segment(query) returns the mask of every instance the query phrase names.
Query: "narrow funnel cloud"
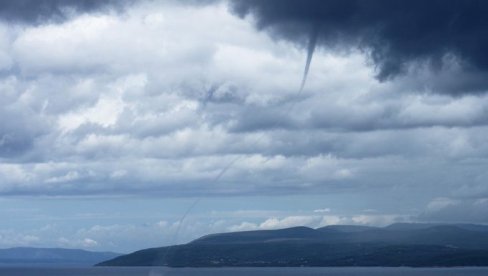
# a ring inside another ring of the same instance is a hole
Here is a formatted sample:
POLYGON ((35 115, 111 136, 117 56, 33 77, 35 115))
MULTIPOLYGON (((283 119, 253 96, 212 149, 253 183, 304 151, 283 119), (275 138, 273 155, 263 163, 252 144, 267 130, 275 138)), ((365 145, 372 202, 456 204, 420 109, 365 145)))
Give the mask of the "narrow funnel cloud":
POLYGON ((306 63, 302 80, 299 91, 299 93, 301 93, 306 83, 311 63, 316 45, 318 37, 318 32, 319 30, 318 25, 314 25, 314 26, 310 35, 310 38, 309 43, 307 49, 307 56, 306 63))

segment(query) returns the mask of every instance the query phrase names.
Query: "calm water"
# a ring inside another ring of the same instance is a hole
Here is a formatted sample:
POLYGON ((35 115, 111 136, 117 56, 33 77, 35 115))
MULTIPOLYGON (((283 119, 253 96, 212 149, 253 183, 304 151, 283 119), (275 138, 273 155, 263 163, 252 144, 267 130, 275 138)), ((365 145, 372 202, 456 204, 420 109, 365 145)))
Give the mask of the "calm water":
POLYGON ((190 268, 177 269, 165 268, 152 268, 148 267, 136 268, 105 268, 100 268, 0 268, 0 275, 17 276, 27 276, 31 275, 40 276, 103 276, 107 275, 128 276, 166 276, 170 275, 181 276, 188 276, 199 275, 208 276, 219 275, 242 276, 246 275, 255 276, 279 276, 283 275, 310 276, 322 275, 327 276, 374 276, 378 275, 422 276, 484 276, 488 275, 488 267, 482 268, 431 268, 427 269, 421 268, 190 268))

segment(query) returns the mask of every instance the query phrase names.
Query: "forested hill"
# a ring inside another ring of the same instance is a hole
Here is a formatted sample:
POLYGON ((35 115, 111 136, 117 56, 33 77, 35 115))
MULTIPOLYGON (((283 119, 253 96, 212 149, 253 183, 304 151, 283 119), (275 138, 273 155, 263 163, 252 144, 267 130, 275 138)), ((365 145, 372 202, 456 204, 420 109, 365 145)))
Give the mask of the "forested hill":
POLYGON ((146 249, 112 259, 98 264, 104 266, 142 266, 165 265, 180 267, 241 266, 414 266, 488 266, 488 226, 467 224, 442 225, 438 224, 394 224, 383 228, 346 225, 337 225, 314 229, 306 227, 298 227, 276 230, 268 230, 237 232, 207 235, 183 245, 146 249))

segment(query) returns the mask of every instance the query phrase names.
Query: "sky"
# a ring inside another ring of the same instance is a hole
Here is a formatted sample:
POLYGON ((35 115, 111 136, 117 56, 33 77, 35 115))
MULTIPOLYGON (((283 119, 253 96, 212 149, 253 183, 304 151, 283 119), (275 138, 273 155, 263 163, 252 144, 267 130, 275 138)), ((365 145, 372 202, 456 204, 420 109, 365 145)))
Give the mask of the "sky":
POLYGON ((0 5, 0 248, 19 246, 82 248, 87 250, 123 252, 185 242, 209 233, 282 228, 303 225, 315 228, 335 224, 383 226, 398 222, 488 223, 488 51, 488 2, 479 0, 424 1, 376 0, 364 1, 340 0, 209 0, 205 1, 147 0, 112 1, 4 0, 0 5))

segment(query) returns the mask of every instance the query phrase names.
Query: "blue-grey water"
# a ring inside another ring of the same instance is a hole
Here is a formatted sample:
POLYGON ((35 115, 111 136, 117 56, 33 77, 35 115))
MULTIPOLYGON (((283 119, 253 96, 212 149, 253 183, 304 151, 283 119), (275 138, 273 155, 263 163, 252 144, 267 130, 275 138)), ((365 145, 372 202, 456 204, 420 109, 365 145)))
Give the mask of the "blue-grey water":
POLYGON ((488 267, 464 268, 179 268, 179 269, 160 267, 156 268, 152 267, 97 267, 93 268, 0 268, 0 275, 17 276, 27 276, 31 275, 40 276, 113 276, 166 276, 170 275, 179 276, 191 276, 195 275, 204 276, 217 276, 221 275, 240 276, 280 276, 284 275, 305 276, 383 276, 381 275, 405 276, 484 276, 488 275, 488 267))

